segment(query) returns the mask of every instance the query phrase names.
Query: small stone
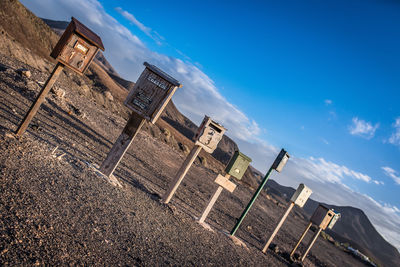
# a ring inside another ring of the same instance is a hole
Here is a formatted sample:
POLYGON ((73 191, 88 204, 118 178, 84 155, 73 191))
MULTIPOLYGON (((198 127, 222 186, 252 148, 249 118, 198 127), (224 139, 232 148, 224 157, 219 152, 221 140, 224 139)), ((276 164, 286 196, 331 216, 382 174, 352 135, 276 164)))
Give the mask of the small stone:
POLYGON ((62 89, 58 87, 54 86, 53 86, 51 90, 52 93, 57 97, 61 99, 62 97, 63 99, 66 93, 65 90, 62 89))
POLYGON ((2 72, 7 70, 8 68, 8 67, 0 63, 0 71, 2 72))
POLYGON ((84 84, 81 84, 83 85, 79 87, 79 89, 80 93, 86 96, 89 96, 90 92, 90 89, 88 85, 84 84))
POLYGON ((179 147, 184 153, 186 155, 190 153, 190 151, 188 147, 188 146, 185 145, 179 142, 178 145, 179 147))
POLYGON ((200 156, 198 157, 200 162, 203 166, 207 168, 208 166, 207 160, 204 156, 200 156))
POLYGON ((16 72, 22 76, 27 77, 25 78, 30 78, 31 76, 31 72, 29 70, 25 69, 18 69, 16 72))
POLYGON ((110 91, 106 91, 104 94, 107 100, 108 98, 109 101, 113 101, 114 100, 112 94, 111 95, 110 91))

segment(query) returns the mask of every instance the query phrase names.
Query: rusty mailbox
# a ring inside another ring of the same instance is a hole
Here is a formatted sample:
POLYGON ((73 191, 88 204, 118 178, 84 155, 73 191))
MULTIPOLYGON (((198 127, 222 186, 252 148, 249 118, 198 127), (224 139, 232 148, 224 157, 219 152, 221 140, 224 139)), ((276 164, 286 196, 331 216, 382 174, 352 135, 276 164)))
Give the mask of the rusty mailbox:
POLYGON ((88 67, 99 49, 104 51, 104 47, 99 36, 97 35, 76 19, 72 17, 70 22, 63 34, 54 48, 50 56, 56 59, 63 64, 80 74, 82 74, 88 67))
POLYGON ((301 183, 298 187, 294 194, 292 195, 291 200, 293 203, 300 207, 303 207, 312 193, 312 190, 303 184, 301 183))
POLYGON ((227 166, 225 170, 226 173, 234 177, 239 180, 241 179, 247 169, 249 165, 252 160, 249 157, 238 151, 235 151, 235 152, 227 166))
POLYGON ((316 225, 323 230, 325 230, 331 221, 335 214, 334 211, 323 205, 319 204, 319 205, 315 211, 314 212, 310 220, 310 222, 311 222, 316 225))
POLYGON ((178 87, 182 85, 176 80, 161 70, 157 67, 146 62, 144 62, 145 69, 142 73, 134 86, 129 93, 124 103, 128 107, 137 114, 152 123, 154 123, 159 117, 178 87))
POLYGON ((215 150, 219 142, 222 138, 226 130, 223 126, 214 121, 209 117, 205 116, 203 120, 194 137, 195 143, 195 145, 198 145, 202 147, 206 152, 211 153, 215 150))

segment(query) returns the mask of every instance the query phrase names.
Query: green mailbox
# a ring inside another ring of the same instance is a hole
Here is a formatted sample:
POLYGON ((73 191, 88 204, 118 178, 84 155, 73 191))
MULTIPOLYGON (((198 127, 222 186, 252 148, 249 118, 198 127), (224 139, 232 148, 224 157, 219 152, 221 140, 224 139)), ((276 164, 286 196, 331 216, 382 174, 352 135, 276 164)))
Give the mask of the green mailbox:
POLYGON ((227 166, 225 170, 226 173, 234 177, 239 180, 241 179, 249 165, 252 160, 249 157, 238 151, 235 151, 235 152, 227 166))

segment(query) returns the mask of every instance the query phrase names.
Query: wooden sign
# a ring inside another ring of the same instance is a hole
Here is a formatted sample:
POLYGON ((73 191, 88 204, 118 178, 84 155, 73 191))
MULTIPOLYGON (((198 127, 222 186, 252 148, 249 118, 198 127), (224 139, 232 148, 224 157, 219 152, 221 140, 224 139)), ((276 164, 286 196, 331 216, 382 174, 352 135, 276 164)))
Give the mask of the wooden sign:
POLYGON ((79 74, 82 74, 88 67, 99 49, 104 51, 104 47, 102 43, 101 38, 72 16, 71 21, 53 50, 50 56, 56 59, 79 74))
POLYGON ((182 85, 176 80, 155 66, 144 61, 145 68, 134 86, 129 93, 124 103, 130 109, 143 118, 153 123, 155 123, 170 100, 178 87, 182 85))
POLYGON ((206 116, 203 120, 194 137, 195 143, 195 145, 198 145, 202 147, 206 152, 211 153, 215 150, 219 142, 222 138, 226 130, 223 126, 214 121, 210 119, 210 117, 206 116))
POLYGON ((229 180, 229 175, 227 176, 223 176, 219 174, 218 175, 214 182, 216 183, 228 191, 232 193, 235 189, 237 185, 229 180))

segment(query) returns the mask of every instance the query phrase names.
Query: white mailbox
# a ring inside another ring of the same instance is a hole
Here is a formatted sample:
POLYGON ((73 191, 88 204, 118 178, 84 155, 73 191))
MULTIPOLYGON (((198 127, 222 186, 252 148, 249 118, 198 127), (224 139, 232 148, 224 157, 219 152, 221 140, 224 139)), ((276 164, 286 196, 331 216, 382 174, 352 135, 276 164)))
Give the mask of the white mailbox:
POLYGON ((283 168, 286 164, 288 160, 290 157, 288 153, 283 149, 282 148, 279 154, 275 160, 272 166, 272 169, 274 169, 278 172, 281 172, 283 168))
POLYGON ((219 142, 222 138, 226 130, 223 126, 214 121, 209 117, 205 116, 203 120, 194 137, 195 143, 195 145, 198 145, 202 147, 206 152, 211 153, 215 150, 219 142))
POLYGON ((303 184, 300 184, 297 189, 295 193, 292 195, 291 200, 292 202, 300 207, 303 207, 312 193, 312 190, 303 184))
POLYGON ((328 225, 327 229, 328 227, 328 229, 332 229, 333 227, 336 223, 341 217, 341 214, 339 213, 335 213, 335 214, 328 225))

